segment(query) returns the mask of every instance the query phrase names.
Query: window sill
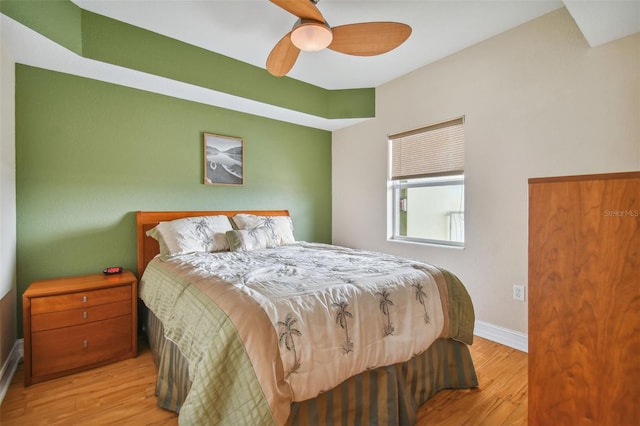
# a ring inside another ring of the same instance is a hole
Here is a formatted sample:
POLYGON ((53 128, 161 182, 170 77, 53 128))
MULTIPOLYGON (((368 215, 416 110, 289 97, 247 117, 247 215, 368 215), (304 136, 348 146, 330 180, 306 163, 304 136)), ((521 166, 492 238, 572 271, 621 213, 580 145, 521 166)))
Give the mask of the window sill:
POLYGON ((406 244, 433 247, 453 249, 464 250, 465 248, 464 243, 450 243, 434 241, 430 240, 410 239, 387 238, 387 242, 406 244))

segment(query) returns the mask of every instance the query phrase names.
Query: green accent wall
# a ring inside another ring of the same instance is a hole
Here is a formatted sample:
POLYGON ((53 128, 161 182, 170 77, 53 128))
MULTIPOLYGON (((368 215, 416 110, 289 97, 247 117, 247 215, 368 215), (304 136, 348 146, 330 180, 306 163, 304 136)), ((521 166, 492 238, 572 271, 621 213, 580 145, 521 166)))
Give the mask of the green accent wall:
POLYGON ((82 47, 81 28, 82 24, 81 15, 82 10, 72 2, 67 0, 0 0, 0 12, 10 17, 68 49, 78 54, 82 54, 82 47))
POLYGON ((82 22, 83 56, 105 62, 145 72, 238 96, 325 118, 350 118, 373 117, 375 112, 375 90, 371 88, 364 89, 328 90, 287 77, 273 77, 264 69, 122 22, 87 11, 82 11, 82 22))
POLYGON ((331 242, 331 132, 319 130, 75 76, 16 64, 16 168, 18 293, 22 293, 33 280, 98 272, 107 266, 118 265, 136 271, 135 210, 188 210, 289 209, 294 222, 296 240, 331 242), (245 138, 245 184, 241 186, 203 185, 204 161, 203 132, 245 138))

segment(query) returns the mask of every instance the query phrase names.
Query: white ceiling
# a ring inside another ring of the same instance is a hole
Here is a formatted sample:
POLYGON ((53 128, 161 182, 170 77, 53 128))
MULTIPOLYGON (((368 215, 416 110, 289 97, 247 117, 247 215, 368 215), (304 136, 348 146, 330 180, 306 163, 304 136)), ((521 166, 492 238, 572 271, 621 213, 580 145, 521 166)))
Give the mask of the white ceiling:
MULTIPOLYGON (((320 0, 317 5, 330 26, 369 21, 395 21, 410 25, 413 31, 409 39, 400 47, 386 54, 374 57, 358 57, 346 55, 326 49, 320 52, 302 52, 289 76, 327 89, 375 87, 474 44, 563 6, 563 1, 525 0, 432 0, 394 1, 372 0, 320 0)), ((84 9, 129 23, 263 68, 270 50, 291 28, 297 18, 267 0, 72 0, 84 9)), ((571 1, 566 1, 572 14, 580 17, 579 24, 584 34, 592 34, 596 45, 633 32, 640 26, 639 1, 571 1), (631 24, 631 30, 624 29, 631 24)))
MULTIPOLYGON (((373 57, 354 57, 327 50, 312 53, 302 52, 296 64, 288 76, 327 89, 375 87, 565 5, 592 47, 640 31, 640 0, 412 0, 321 0, 317 5, 331 26, 351 23, 373 21, 395 21, 409 24, 414 29, 409 39, 400 47, 386 54, 373 57)), ((81 8, 144 28, 264 68, 268 54, 275 43, 290 30, 296 18, 267 0, 71 0, 81 8)), ((183 83, 79 57, 2 14, 2 42, 11 52, 17 62, 115 83, 186 99, 328 130, 334 130, 363 120, 333 120, 315 117, 183 83)))
MULTIPOLYGON (((320 0, 317 5, 330 26, 369 21, 393 21, 405 23, 412 27, 412 35, 402 46, 386 54, 374 57, 358 57, 346 55, 326 49, 320 52, 301 52, 296 64, 288 76, 328 89, 375 87, 427 64, 562 6, 562 1, 436 1, 320 0)), ((161 1, 151 0, 122 1, 116 0, 73 0, 82 8, 126 22, 264 68, 270 50, 290 30, 297 18, 267 0, 202 1, 180 0, 161 1)))

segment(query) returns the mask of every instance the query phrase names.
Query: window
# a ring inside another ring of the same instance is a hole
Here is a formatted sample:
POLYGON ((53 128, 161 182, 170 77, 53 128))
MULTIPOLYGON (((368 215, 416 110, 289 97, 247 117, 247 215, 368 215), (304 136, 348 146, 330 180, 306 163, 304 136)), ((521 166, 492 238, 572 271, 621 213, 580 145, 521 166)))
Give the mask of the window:
POLYGON ((390 181, 392 209, 392 239, 457 246, 464 246, 464 127, 464 117, 419 129, 389 136, 390 150, 390 181))

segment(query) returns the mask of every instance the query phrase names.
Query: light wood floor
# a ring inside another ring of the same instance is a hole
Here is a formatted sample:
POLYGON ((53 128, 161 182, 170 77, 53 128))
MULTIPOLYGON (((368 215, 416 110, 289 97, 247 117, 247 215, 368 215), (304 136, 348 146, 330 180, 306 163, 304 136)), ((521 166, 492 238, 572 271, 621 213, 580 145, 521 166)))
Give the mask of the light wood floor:
MULTIPOLYGON (((23 387, 24 373, 20 365, 0 408, 0 422, 3 426, 20 425, 84 425, 107 424, 134 425, 177 425, 177 415, 157 407, 154 392, 156 370, 148 346, 141 340, 139 357, 96 369, 34 385, 27 388, 23 387)), ((480 384, 478 389, 471 390, 441 391, 420 408, 417 426, 444 425, 448 426, 467 425, 527 425, 527 354, 477 337, 471 350, 480 384)))

